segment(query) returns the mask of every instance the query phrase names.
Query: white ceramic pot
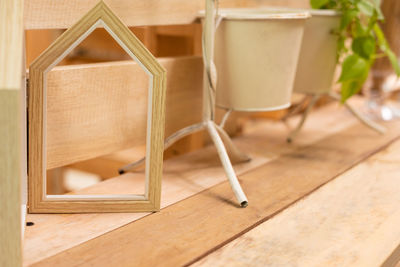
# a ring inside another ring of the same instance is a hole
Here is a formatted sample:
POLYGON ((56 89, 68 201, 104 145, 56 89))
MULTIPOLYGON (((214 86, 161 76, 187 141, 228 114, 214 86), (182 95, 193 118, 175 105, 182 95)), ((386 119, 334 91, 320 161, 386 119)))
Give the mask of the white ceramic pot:
POLYGON ((334 79, 335 70, 337 65, 337 52, 336 54, 338 38, 333 32, 333 31, 338 29, 340 24, 340 14, 332 10, 306 10, 311 13, 312 17, 306 21, 301 49, 294 86, 294 91, 299 93, 314 94, 322 94, 327 93, 331 90, 334 79))
POLYGON ((282 12, 278 10, 258 9, 220 9, 218 14, 223 18, 216 31, 215 42, 215 63, 218 75, 216 94, 216 105, 222 108, 240 111, 265 111, 281 109, 290 106, 290 102, 305 24, 310 14, 306 12, 282 12))

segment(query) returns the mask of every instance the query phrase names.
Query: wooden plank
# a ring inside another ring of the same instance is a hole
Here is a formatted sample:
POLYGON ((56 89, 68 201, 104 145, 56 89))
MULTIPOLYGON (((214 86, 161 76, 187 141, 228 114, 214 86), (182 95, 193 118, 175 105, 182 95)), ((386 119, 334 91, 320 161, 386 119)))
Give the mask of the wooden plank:
POLYGON ((400 201, 400 140, 386 149, 376 154, 321 188, 303 200, 290 207, 280 214, 243 235, 198 262, 192 266, 345 266, 381 266, 400 243, 400 212, 398 208, 400 201))
POLYGON ((23 177, 22 153, 23 149, 22 142, 22 105, 21 101, 22 97, 22 88, 24 76, 22 72, 23 54, 23 1, 19 0, 2 0, 0 3, 0 230, 0 266, 22 266, 22 230, 21 223, 26 211, 21 209, 23 198, 21 190, 23 177))
POLYGON ((386 260, 382 265, 382 267, 400 267, 400 244, 399 244, 392 253, 386 260))
MULTIPOLYGON (((161 25, 174 24, 189 24, 196 20, 198 12, 204 8, 204 0, 151 0, 147 1, 137 0, 104 0, 118 16, 129 26, 161 25)), ((98 0, 58 0, 56 5, 52 0, 27 0, 25 3, 25 29, 67 28, 78 20, 98 2, 98 0)), ((220 0, 220 7, 252 7, 262 5, 268 5, 304 7, 308 5, 308 0, 220 0)))
MULTIPOLYGON (((248 122, 245 127, 243 136, 234 139, 235 144, 241 149, 252 156, 253 160, 249 163, 235 166, 238 176, 280 155, 292 152, 297 148, 309 145, 358 123, 356 119, 348 115, 347 111, 338 105, 330 105, 310 114, 310 118, 294 144, 286 143, 287 126, 279 122, 262 121, 248 122)), ((36 224, 32 227, 28 227, 26 233, 24 252, 26 256, 24 260, 24 265, 29 265, 33 263, 89 240, 147 215, 148 214, 111 214, 48 215, 32 214, 28 215, 28 220, 36 224)), ((214 148, 209 148, 174 159, 167 160, 164 165, 164 171, 162 197, 162 209, 177 202, 202 191, 225 180, 225 175, 214 148)), ((140 188, 143 184, 139 176, 128 175, 101 183, 93 189, 92 193, 102 193, 109 192, 110 188, 114 188, 118 192, 132 188, 140 188)), ((136 149, 118 153, 111 157, 119 162, 125 162, 131 158, 138 158, 134 156, 136 149)), ((356 106, 360 106, 364 103, 363 99, 351 98, 350 102, 356 106)), ((111 168, 113 177, 121 165, 117 165, 111 168)), ((290 124, 296 125, 299 118, 294 117, 290 119, 290 124)))
MULTIPOLYGON (((33 263, 55 254, 136 220, 145 217, 149 213, 139 213, 133 214, 125 213, 120 214, 56 214, 52 215, 44 214, 28 214, 28 220, 36 224, 27 228, 25 236, 24 251, 25 255, 24 266, 28 266, 33 263)), ((218 157, 212 146, 199 151, 165 161, 162 188, 161 208, 164 208, 226 180, 224 172, 220 165, 218 157)), ((137 190, 143 190, 144 180, 144 173, 128 173, 121 176, 104 181, 93 187, 82 190, 75 193, 94 194, 122 194, 137 190)), ((251 162, 234 166, 238 174, 244 173, 267 162, 270 158, 255 156, 251 162)), ((121 165, 115 165, 114 175, 121 165)), ((248 142, 243 140, 242 145, 248 142)))
POLYGON ((37 57, 59 36, 62 30, 25 30, 26 53, 26 68, 29 68, 29 66, 34 60, 37 57))
POLYGON ((301 148, 278 158, 264 165, 238 176, 249 199, 249 206, 245 209, 240 209, 236 205, 228 182, 222 183, 162 210, 158 213, 146 217, 39 262, 32 266, 77 266, 86 265, 107 266, 111 265, 126 266, 160 265, 167 266, 179 266, 187 264, 232 240, 238 235, 247 231, 265 221, 287 207, 367 158, 395 140, 399 138, 400 122, 392 122, 387 134, 378 138, 377 134, 371 131, 366 131, 364 127, 358 124, 309 146, 301 148), (146 230, 149 224, 153 226, 151 231, 146 230), (120 246, 113 246, 117 241, 120 246))
MULTIPOLYGON (((189 1, 183 0, 151 0, 153 1, 130 0, 122 1, 112 0, 105 1, 116 14, 129 26, 161 25, 168 24, 185 24, 192 23, 196 18, 198 11, 202 9, 204 0, 193 0, 189 1)), ((79 19, 96 4, 99 0, 73 0, 75 1, 66 0, 58 1, 55 6, 51 0, 29 0, 25 2, 25 29, 32 29, 55 28, 68 28, 79 19)), ((234 5, 243 5, 244 0, 223 0, 223 2, 234 5)))
MULTIPOLYGON (((48 75, 47 86, 47 168, 50 169, 112 153, 121 150, 144 144, 146 134, 147 94, 148 77, 135 62, 118 62, 55 67, 48 75)), ((201 120, 202 84, 202 61, 200 57, 186 57, 182 58, 164 58, 159 60, 167 71, 166 126, 165 133, 166 137, 180 129, 201 120)))

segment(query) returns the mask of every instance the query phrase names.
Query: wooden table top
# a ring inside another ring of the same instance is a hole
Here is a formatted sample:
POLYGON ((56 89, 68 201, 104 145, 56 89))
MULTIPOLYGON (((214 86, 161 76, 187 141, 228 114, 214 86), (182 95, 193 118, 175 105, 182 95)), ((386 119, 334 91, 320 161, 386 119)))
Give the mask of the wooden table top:
MULTIPOLYGON (((299 118, 294 117, 287 123, 259 120, 247 122, 243 135, 234 140, 240 149, 250 154, 253 160, 248 163, 234 165, 249 202, 247 209, 238 207, 214 148, 210 147, 165 161, 161 212, 151 214, 79 214, 49 215, 29 214, 27 220, 36 223, 26 229, 24 248, 24 266, 180 266, 184 265, 205 266, 376 266, 380 265, 393 266, 400 258, 400 141, 400 121, 385 123, 387 134, 381 135, 362 125, 343 108, 336 103, 313 111, 303 130, 291 145, 285 142, 289 127, 293 127, 299 118)), ((107 188, 115 190, 137 185, 140 181, 131 173, 108 180, 87 190, 93 192, 107 188)), ((355 98, 350 101, 359 108, 365 100, 355 98)))

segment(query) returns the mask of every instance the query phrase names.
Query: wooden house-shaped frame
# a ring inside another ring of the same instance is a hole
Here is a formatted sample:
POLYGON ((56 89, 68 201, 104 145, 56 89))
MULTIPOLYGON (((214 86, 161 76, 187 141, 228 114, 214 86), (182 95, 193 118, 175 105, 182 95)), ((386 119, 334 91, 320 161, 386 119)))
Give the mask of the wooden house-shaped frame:
POLYGON ((74 213, 97 212, 133 212, 156 211, 160 209, 161 182, 162 170, 166 83, 166 72, 156 59, 110 9, 102 0, 74 25, 66 31, 45 51, 31 64, 29 74, 29 101, 28 105, 29 129, 28 189, 29 213, 74 213), (76 47, 90 34, 98 27, 104 27, 107 31, 119 44, 142 68, 150 77, 148 100, 147 130, 146 145, 145 194, 139 195, 47 195, 46 186, 46 74, 64 58, 70 51, 76 47))

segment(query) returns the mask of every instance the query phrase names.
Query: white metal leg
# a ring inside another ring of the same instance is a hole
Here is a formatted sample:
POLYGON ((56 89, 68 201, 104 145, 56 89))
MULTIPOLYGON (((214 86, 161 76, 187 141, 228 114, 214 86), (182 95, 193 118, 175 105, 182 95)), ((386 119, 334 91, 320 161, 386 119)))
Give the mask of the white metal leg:
MULTIPOLYGON (((165 149, 172 145, 176 141, 181 138, 190 134, 201 130, 207 128, 212 140, 215 145, 222 164, 235 195, 237 199, 242 207, 246 207, 248 203, 247 199, 239 183, 229 158, 227 150, 224 146, 227 146, 228 150, 236 162, 243 162, 251 160, 248 156, 240 152, 233 143, 230 138, 223 129, 210 120, 210 121, 193 125, 182 129, 174 134, 167 138, 165 142, 165 149)), ((140 160, 130 164, 123 167, 119 170, 120 174, 130 171, 139 167, 145 163, 145 158, 140 159, 140 160)))
MULTIPOLYGON (((204 122, 199 123, 191 125, 180 130, 176 132, 167 138, 166 139, 164 143, 164 151, 168 148, 174 143, 180 139, 193 133, 197 132, 206 128, 206 126, 204 122)), ((119 169, 119 173, 122 174, 126 172, 128 172, 138 168, 144 165, 145 163, 145 157, 144 157, 139 160, 135 162, 129 164, 119 169)))
POLYGON ((226 148, 228 154, 231 160, 234 164, 239 163, 247 162, 251 160, 251 158, 247 155, 238 149, 236 145, 234 144, 229 136, 223 128, 214 123, 214 125, 220 136, 226 148))
MULTIPOLYGON (((359 112, 352 107, 351 105, 346 102, 344 104, 347 109, 358 119, 365 125, 378 132, 382 134, 386 133, 386 129, 382 126, 376 123, 365 116, 364 116, 359 112)), ((339 95, 336 93, 332 92, 328 95, 332 98, 338 101, 342 100, 341 99, 339 95)))
POLYGON ((302 108, 304 104, 310 96, 309 95, 305 95, 301 101, 299 102, 301 103, 299 103, 282 118, 282 121, 285 121, 292 116, 298 113, 302 108))
MULTIPOLYGON (((234 144, 229 136, 223 129, 216 125, 216 127, 223 141, 232 160, 232 162, 237 163, 246 162, 251 160, 251 158, 245 154, 240 151, 234 144)), ((167 138, 164 143, 164 150, 168 148, 177 141, 182 138, 191 134, 202 130, 206 128, 206 124, 204 122, 196 124, 184 128, 178 131, 167 138)), ((145 164, 145 156, 139 160, 122 167, 119 169, 119 173, 122 174, 139 168, 145 164)))
POLYGON ((227 120, 232 112, 233 111, 232 109, 228 109, 224 115, 222 119, 220 124, 218 125, 222 128, 224 128, 225 125, 227 120))
POLYGON ((301 120, 297 126, 289 135, 286 141, 290 143, 300 131, 302 128, 312 108, 320 97, 320 95, 313 95, 311 100, 305 111, 302 116, 301 120))
POLYGON ((215 145, 222 164, 224 168, 229 181, 231 185, 233 191, 238 201, 242 207, 246 207, 248 205, 248 201, 245 195, 237 178, 229 158, 223 142, 217 131, 216 124, 212 121, 207 121, 207 127, 208 131, 215 145))

